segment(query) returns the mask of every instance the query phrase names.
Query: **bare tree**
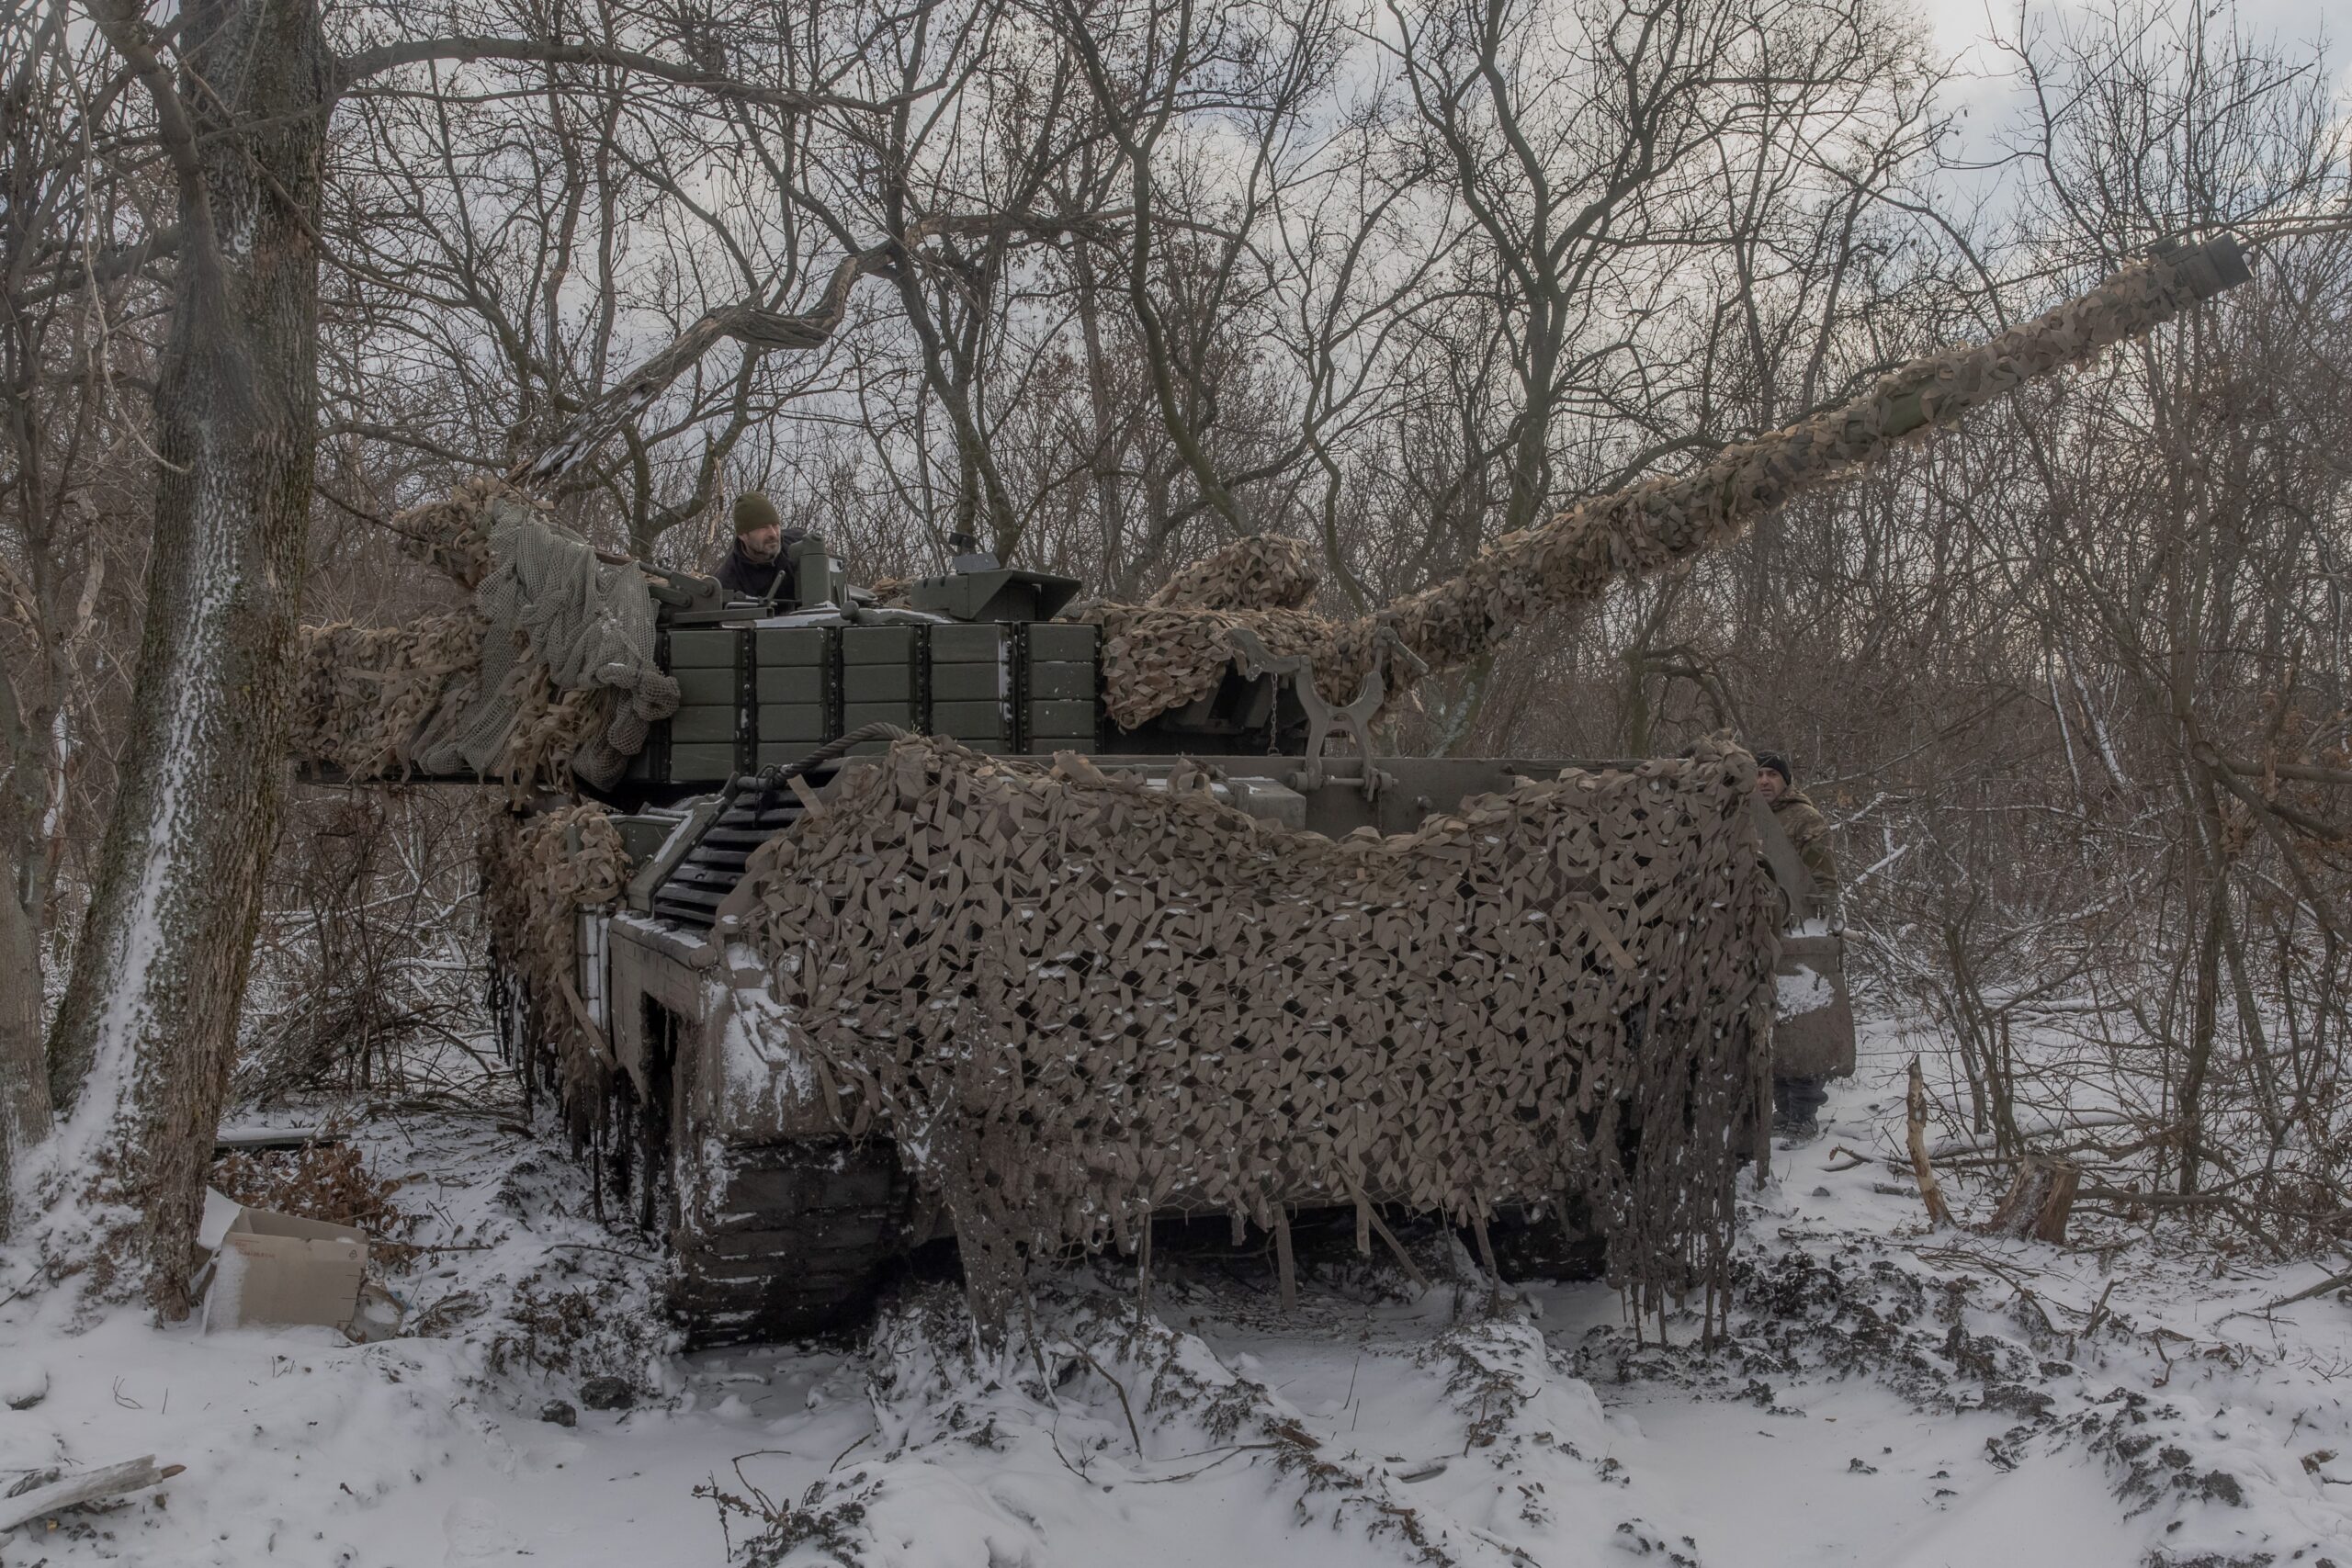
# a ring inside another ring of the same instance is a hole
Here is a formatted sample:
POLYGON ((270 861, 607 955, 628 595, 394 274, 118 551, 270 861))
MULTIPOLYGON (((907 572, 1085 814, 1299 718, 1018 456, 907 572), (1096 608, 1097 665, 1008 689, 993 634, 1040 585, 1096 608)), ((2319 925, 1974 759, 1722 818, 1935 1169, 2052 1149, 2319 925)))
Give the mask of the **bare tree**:
POLYGON ((330 61, 316 8, 220 1, 189 6, 174 28, 175 70, 137 13, 101 0, 91 17, 147 98, 178 197, 171 328, 155 396, 159 478, 140 672, 123 773, 51 1052, 52 1085, 74 1103, 66 1155, 85 1156, 68 1174, 104 1241, 90 1257, 96 1286, 141 1285, 159 1314, 180 1315, 209 1143, 227 1075, 281 778, 289 665, 308 523, 315 386, 317 257, 313 236, 330 61))

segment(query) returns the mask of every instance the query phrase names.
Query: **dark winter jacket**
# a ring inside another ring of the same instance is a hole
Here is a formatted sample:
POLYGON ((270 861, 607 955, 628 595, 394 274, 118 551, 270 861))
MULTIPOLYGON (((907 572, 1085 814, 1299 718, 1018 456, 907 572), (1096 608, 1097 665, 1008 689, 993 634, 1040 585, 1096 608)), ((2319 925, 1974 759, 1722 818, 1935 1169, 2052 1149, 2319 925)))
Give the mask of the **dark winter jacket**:
POLYGON ((788 553, 791 547, 807 537, 804 533, 789 529, 784 532, 781 547, 775 559, 763 563, 752 560, 738 537, 717 564, 712 573, 733 598, 767 599, 770 589, 780 573, 785 580, 773 597, 776 602, 792 602, 796 597, 788 553))

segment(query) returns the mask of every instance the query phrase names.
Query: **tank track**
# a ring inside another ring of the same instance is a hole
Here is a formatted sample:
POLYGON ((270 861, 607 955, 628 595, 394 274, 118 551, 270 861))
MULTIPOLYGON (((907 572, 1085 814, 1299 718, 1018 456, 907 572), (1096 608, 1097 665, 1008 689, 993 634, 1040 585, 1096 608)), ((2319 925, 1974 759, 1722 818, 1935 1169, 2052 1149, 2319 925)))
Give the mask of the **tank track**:
POLYGON ((684 1205, 673 1246, 678 1269, 670 1303, 694 1348, 788 1339, 844 1326, 865 1315, 891 1264, 909 1249, 911 1188, 887 1143, 854 1147, 845 1139, 728 1147, 724 1166, 680 1187, 700 1197, 684 1205))

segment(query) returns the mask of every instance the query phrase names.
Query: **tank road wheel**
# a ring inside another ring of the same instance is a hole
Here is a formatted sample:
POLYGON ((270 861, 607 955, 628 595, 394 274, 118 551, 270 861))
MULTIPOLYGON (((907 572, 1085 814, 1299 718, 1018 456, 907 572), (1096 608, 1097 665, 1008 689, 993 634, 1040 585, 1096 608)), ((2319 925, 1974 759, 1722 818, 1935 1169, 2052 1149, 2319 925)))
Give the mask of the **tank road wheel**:
POLYGON ((783 1339, 812 1334, 854 1321, 869 1307, 888 1265, 908 1250, 911 1189, 887 1143, 855 1147, 844 1140, 809 1140, 784 1144, 725 1147, 701 1170, 681 1173, 682 1215, 673 1241, 679 1269, 671 1302, 693 1348, 783 1339))

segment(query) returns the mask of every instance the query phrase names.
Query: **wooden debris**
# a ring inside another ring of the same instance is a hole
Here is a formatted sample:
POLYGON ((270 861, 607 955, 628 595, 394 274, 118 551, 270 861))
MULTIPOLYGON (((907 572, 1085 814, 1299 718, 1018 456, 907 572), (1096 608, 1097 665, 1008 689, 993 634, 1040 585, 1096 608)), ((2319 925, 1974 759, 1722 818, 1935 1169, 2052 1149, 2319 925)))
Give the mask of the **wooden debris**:
POLYGON ((1950 1228, 1955 1223, 1928 1160, 1926 1137, 1928 1107, 1919 1057, 1915 1055, 1909 1063, 1906 1110, 1908 1145, 1915 1178, 1933 1228, 1950 1228))
POLYGON ((1980 1228, 1983 1234, 2063 1243, 2080 1184, 2080 1168, 2072 1163, 2030 1153, 2020 1161, 2012 1184, 1988 1220, 1980 1228))
POLYGON ((1287 1206, 1277 1203, 1274 1207, 1272 1226, 1278 1274, 1279 1303, 1284 1313, 1295 1312, 1298 1303, 1296 1274, 1287 1206))
POLYGON ((176 1464, 157 1467, 152 1455, 62 1478, 18 1495, 0 1498, 0 1532, 61 1513, 69 1508, 142 1490, 182 1473, 186 1467, 176 1464))

